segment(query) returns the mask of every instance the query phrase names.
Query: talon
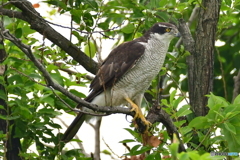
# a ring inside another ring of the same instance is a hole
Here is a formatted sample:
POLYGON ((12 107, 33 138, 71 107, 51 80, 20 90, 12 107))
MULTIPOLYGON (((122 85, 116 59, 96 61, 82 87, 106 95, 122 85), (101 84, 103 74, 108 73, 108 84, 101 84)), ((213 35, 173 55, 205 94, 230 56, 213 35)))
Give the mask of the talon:
MULTIPOLYGON (((135 112, 135 114, 133 118, 133 121, 140 116, 139 110, 137 105, 137 107, 134 106, 134 108, 132 104, 131 107, 132 105, 132 109, 129 111, 134 112, 135 112)), ((135 104, 134 103, 134 105, 135 105, 135 104)))
POLYGON ((144 133, 149 130, 149 129, 152 124, 148 121, 146 120, 139 107, 133 102, 128 98, 125 99, 130 103, 130 104, 132 108, 130 111, 133 112, 134 110, 135 114, 133 118, 134 119, 132 120, 137 122, 137 125, 138 126, 134 127, 138 129, 140 133, 144 133))

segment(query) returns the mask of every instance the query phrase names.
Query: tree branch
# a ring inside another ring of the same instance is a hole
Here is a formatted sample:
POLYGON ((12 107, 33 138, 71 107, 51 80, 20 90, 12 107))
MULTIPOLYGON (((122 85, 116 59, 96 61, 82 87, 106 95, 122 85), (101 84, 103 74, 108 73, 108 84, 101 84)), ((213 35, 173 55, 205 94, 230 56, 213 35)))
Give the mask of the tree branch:
POLYGON ((7 39, 13 43, 24 52, 35 65, 42 73, 47 82, 47 85, 57 90, 79 104, 86 107, 98 112, 104 112, 108 114, 121 113, 129 115, 133 115, 129 108, 117 107, 102 106, 98 106, 94 104, 89 103, 76 96, 57 83, 53 81, 50 75, 46 70, 44 66, 38 61, 32 53, 30 46, 24 44, 18 39, 16 37, 9 33, 9 31, 5 30, 3 33, 5 39, 7 39))
POLYGON ((175 125, 174 125, 172 120, 169 114, 164 111, 157 103, 154 103, 154 104, 151 108, 146 118, 147 120, 153 124, 157 122, 160 122, 166 127, 169 137, 171 137, 172 140, 173 138, 173 134, 176 134, 180 142, 179 147, 179 153, 186 150, 181 139, 180 138, 178 131, 175 125))
POLYGON ((183 44, 185 48, 185 50, 186 50, 191 53, 191 54, 195 52, 195 43, 188 26, 184 19, 179 19, 179 30, 181 34, 181 39, 182 37, 183 44))
POLYGON ((21 10, 22 12, 8 10, 1 7, 0 8, 0 14, 8 16, 8 17, 21 19, 29 23, 30 27, 30 28, 35 30, 41 34, 69 54, 72 58, 78 62, 88 71, 94 74, 96 73, 98 66, 98 65, 95 61, 90 58, 76 46, 73 44, 67 39, 52 28, 41 16, 37 11, 33 8, 31 3, 25 0, 17 0, 19 1, 14 0, 10 0, 11 4, 12 4, 21 10))
POLYGON ((184 22, 183 19, 180 19, 179 22, 180 23, 179 26, 179 30, 182 35, 181 37, 175 45, 175 46, 177 49, 183 40, 185 41, 184 44, 185 42, 186 44, 186 39, 183 38, 186 37, 184 38, 188 38, 188 37, 192 39, 191 41, 191 43, 193 39, 190 32, 189 28, 194 20, 197 18, 198 13, 199 9, 199 6, 200 5, 196 4, 187 23, 184 22), (184 33, 184 36, 183 35, 184 33))

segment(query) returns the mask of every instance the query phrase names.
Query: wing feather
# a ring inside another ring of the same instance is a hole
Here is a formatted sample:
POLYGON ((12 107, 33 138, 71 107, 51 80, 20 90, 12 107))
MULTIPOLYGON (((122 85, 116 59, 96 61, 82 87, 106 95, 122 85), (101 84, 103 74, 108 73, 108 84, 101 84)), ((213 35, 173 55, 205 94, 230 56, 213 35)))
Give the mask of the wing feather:
POLYGON ((97 73, 90 86, 91 92, 85 99, 87 101, 91 102, 94 98, 105 90, 105 89, 110 88, 117 82, 118 82, 125 73, 134 66, 144 53, 145 49, 145 47, 140 43, 138 43, 143 41, 139 38, 132 41, 123 43, 114 49, 113 49, 109 55, 102 64, 99 69, 97 73))

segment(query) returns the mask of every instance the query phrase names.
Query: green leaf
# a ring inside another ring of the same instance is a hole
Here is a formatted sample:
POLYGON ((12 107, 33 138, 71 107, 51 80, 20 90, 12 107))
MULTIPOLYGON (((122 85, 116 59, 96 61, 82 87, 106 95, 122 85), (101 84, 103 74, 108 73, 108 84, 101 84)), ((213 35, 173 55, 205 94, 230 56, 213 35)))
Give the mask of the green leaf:
POLYGON ((41 101, 44 103, 46 103, 53 107, 55 106, 54 99, 48 95, 47 95, 43 97, 42 96, 41 101))
POLYGON ((179 143, 172 143, 169 147, 169 149, 173 159, 176 159, 178 151, 179 143))
POLYGON ((240 93, 234 100, 233 104, 240 104, 240 93))
POLYGON ((180 128, 181 135, 182 133, 184 135, 189 133, 192 129, 190 126, 187 126, 180 128))
POLYGON ((92 8, 97 10, 98 9, 98 5, 95 0, 82 0, 92 8))
POLYGON ((97 52, 96 47, 94 43, 89 41, 85 47, 84 50, 85 53, 88 57, 93 58, 95 56, 96 52, 97 52))
POLYGON ((178 109, 177 108, 179 104, 184 98, 183 95, 182 97, 178 97, 175 101, 174 99, 173 107, 174 109, 178 109))
POLYGON ((225 122, 224 125, 227 130, 236 135, 236 130, 234 126, 230 123, 229 122, 225 122))
POLYGON ((163 7, 168 4, 168 0, 163 0, 159 1, 160 8, 161 7, 163 7))
MULTIPOLYGON (((169 14, 166 12, 156 12, 156 14, 157 14, 159 18, 164 19, 162 20, 167 21, 169 18, 169 14)), ((162 9, 163 9, 163 8, 162 7, 162 9)), ((154 12, 154 14, 155 14, 155 13, 154 12)))
POLYGON ((210 109, 216 105, 219 104, 217 105, 221 105, 221 107, 225 107, 229 105, 229 101, 228 103, 223 97, 217 96, 216 96, 212 93, 209 94, 211 95, 206 95, 209 97, 208 102, 208 106, 210 109))
POLYGON ((137 145, 137 147, 136 146, 133 147, 134 148, 134 150, 131 150, 131 155, 138 155, 141 154, 150 150, 152 147, 149 147, 149 146, 144 146, 140 150, 137 150, 140 147, 137 145), (135 149, 134 147, 136 147, 135 149), (137 148, 137 149, 136 148, 137 148))
POLYGON ((6 115, 1 115, 0 113, 0 119, 7 120, 8 116, 6 115))
POLYGON ((174 124, 176 127, 181 127, 185 122, 186 124, 186 120, 183 120, 179 121, 175 121, 174 124))
POLYGON ((104 150, 101 152, 107 155, 111 155, 111 151, 110 153, 108 150, 104 150))
POLYGON ((63 78, 61 76, 58 72, 56 73, 50 73, 51 77, 52 78, 58 83, 62 86, 64 86, 63 78))
POLYGON ((176 57, 169 53, 166 54, 166 55, 169 59, 174 60, 176 60, 176 57))
POLYGON ((20 110, 20 112, 21 116, 22 116, 26 119, 31 119, 33 117, 32 112, 29 110, 30 109, 24 106, 19 106, 20 110))
POLYGON ((189 160, 189 158, 188 153, 184 152, 181 152, 178 157, 179 159, 180 160, 189 160))
POLYGON ((177 90, 174 90, 170 95, 169 101, 170 101, 171 106, 174 106, 174 98, 176 94, 177 90))
POLYGON ((193 137, 192 134, 188 134, 183 137, 183 141, 184 143, 188 143, 193 137))
POLYGON ((14 82, 17 84, 22 84, 23 82, 23 80, 21 76, 17 74, 11 76, 9 76, 8 81, 10 84, 14 84, 14 82))
POLYGON ((185 116, 193 112, 190 110, 190 106, 189 105, 185 105, 181 107, 176 114, 177 116, 178 117, 185 116))
POLYGON ((15 35, 17 38, 21 38, 22 36, 22 29, 21 28, 17 28, 15 31, 15 35))
POLYGON ((70 92, 79 97, 84 98, 86 97, 86 95, 82 93, 77 91, 78 90, 72 89, 71 88, 70 92))
POLYGON ((4 49, 5 48, 3 44, 0 44, 0 49, 4 49))
MULTIPOLYGON (((210 109, 208 113, 205 117, 210 121, 221 121, 224 117, 223 113, 222 112, 222 106, 221 104, 217 104, 215 105, 211 108, 210 109)), ((227 106, 226 108, 228 108, 227 106)))
POLYGON ((233 0, 225 0, 226 6, 227 4, 230 8, 231 7, 232 1, 233 0))
POLYGON ((184 68, 184 69, 188 66, 184 63, 177 63, 177 67, 180 68, 184 68))
POLYGON ((131 139, 126 139, 121 141, 118 143, 123 143, 136 142, 135 140, 131 139))
POLYGON ((0 99, 5 100, 3 101, 7 101, 7 96, 4 90, 0 90, 0 99))
POLYGON ((155 158, 155 154, 151 154, 149 155, 144 159, 147 160, 154 160, 155 158))
POLYGON ((79 44, 83 42, 84 40, 85 42, 85 37, 82 36, 78 33, 80 32, 72 31, 72 33, 78 40, 78 42, 79 44))
POLYGON ((192 127, 198 129, 202 129, 210 127, 211 124, 209 123, 207 118, 202 116, 200 116, 195 118, 189 123, 189 127, 192 127))
POLYGON ((83 15, 83 19, 87 27, 92 27, 94 23, 93 17, 92 16, 89 12, 85 12, 83 15))
POLYGON ((139 147, 140 149, 141 145, 135 145, 130 151, 130 155, 135 155, 134 152, 136 152, 139 147))
MULTIPOLYGON (((239 142, 240 136, 239 137, 240 131, 240 129, 238 128, 232 129, 233 127, 228 124, 227 125, 223 124, 225 125, 220 126, 222 132, 224 136, 224 138, 228 145, 227 145, 229 149, 228 151, 233 152, 240 152, 240 140, 239 142), (234 134, 234 133, 236 129, 237 134, 234 134)), ((238 122, 239 124, 239 121, 238 122)))
POLYGON ((20 118, 19 120, 15 121, 15 127, 16 125, 15 132, 16 130, 15 135, 17 137, 26 137, 27 136, 26 131, 30 130, 29 129, 28 123, 24 121, 23 122, 20 118))
POLYGON ((200 156, 197 151, 191 151, 193 152, 188 152, 188 154, 190 158, 191 159, 195 160, 199 160, 200 158, 200 156))
POLYGON ((224 108, 223 113, 224 117, 229 119, 230 118, 237 116, 239 116, 240 112, 240 104, 237 104, 233 105, 229 105, 229 106, 224 108))
POLYGON ((177 159, 178 150, 179 146, 179 140, 174 132, 173 137, 173 142, 169 147, 169 148, 171 155, 172 159, 177 159))
POLYGON ((0 105, 0 109, 2 110, 6 110, 4 106, 2 105, 0 105))
POLYGON ((133 33, 135 28, 133 24, 129 23, 129 24, 122 28, 121 31, 127 34, 133 33))
POLYGON ((109 27, 109 23, 105 22, 100 22, 102 23, 98 23, 98 27, 104 30, 107 30, 109 27))

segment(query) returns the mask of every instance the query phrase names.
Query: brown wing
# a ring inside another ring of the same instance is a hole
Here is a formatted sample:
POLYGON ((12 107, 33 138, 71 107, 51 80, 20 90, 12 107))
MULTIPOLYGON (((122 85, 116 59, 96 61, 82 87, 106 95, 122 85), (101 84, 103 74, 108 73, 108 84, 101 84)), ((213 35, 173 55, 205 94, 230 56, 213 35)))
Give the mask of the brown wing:
POLYGON ((102 64, 90 86, 91 90, 91 93, 84 99, 87 101, 91 102, 94 98, 105 90, 105 89, 110 88, 130 69, 131 69, 134 65, 144 53, 145 49, 145 48, 142 44, 138 43, 144 41, 144 40, 140 38, 129 42, 126 42, 113 49, 109 55, 102 64))

